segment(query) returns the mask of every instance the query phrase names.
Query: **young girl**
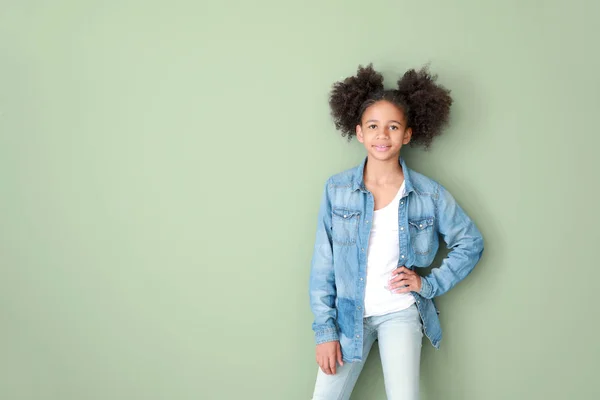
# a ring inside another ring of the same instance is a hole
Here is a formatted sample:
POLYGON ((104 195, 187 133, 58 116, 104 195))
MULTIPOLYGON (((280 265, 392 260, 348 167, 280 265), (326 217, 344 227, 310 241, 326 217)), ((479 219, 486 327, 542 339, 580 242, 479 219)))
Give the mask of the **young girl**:
POLYGON ((330 106, 336 128, 345 136, 357 138, 364 146, 367 154, 361 165, 331 177, 326 183, 320 207, 310 278, 310 299, 316 343, 316 361, 320 366, 312 399, 349 399, 351 393, 374 341, 378 339, 387 398, 393 400, 414 400, 419 398, 419 374, 423 332, 435 348, 439 348, 442 335, 434 298, 447 292, 470 273, 483 254, 482 234, 448 191, 437 182, 408 168, 400 154, 402 147, 410 143, 423 145, 426 149, 447 124, 452 100, 447 89, 435 83, 436 78, 426 70, 408 70, 399 81, 397 89, 384 90, 382 76, 370 66, 358 69, 357 75, 334 84, 330 97, 330 106), (422 277, 415 272, 415 268, 431 266, 439 247, 439 233, 450 250, 447 257, 426 276, 422 277))

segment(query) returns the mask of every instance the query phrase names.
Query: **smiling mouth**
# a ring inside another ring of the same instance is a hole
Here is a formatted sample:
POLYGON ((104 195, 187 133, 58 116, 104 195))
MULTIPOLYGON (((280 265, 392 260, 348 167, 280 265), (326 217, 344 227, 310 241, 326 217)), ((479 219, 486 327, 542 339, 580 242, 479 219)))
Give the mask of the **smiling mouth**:
POLYGON ((374 145, 376 146, 372 146, 378 151, 385 151, 391 147, 392 146, 386 145, 374 145))

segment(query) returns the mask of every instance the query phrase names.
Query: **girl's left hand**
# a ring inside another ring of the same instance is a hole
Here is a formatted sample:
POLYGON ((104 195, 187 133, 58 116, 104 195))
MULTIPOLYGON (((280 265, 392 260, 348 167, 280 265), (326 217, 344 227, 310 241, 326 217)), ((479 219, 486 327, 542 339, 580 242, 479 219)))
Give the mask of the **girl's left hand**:
POLYGON ((388 289, 396 293, 407 293, 413 291, 419 293, 422 287, 421 278, 417 273, 403 266, 398 268, 392 273, 392 277, 389 282, 388 289))

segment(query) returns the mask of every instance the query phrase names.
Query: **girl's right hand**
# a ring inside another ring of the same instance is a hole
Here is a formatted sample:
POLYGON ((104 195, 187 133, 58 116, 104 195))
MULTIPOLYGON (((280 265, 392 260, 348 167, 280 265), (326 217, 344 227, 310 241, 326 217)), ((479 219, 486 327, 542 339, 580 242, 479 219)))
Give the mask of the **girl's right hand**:
POLYGON ((336 361, 341 366, 343 366, 342 354, 339 341, 333 341, 324 343, 316 345, 316 360, 322 371, 326 374, 331 375, 335 375, 336 371, 336 361))

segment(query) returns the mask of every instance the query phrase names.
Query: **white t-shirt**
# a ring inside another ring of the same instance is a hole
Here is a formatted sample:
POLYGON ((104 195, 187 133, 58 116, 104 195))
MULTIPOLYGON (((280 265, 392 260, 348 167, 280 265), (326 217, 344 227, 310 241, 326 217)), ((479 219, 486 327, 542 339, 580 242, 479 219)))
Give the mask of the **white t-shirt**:
POLYGON ((366 279, 364 313, 364 317, 383 315, 405 309, 411 306, 416 301, 411 293, 394 293, 387 288, 393 272, 398 266, 399 254, 398 213, 400 199, 404 194, 405 186, 404 181, 395 197, 386 207, 374 211, 367 255, 367 275, 366 279))

